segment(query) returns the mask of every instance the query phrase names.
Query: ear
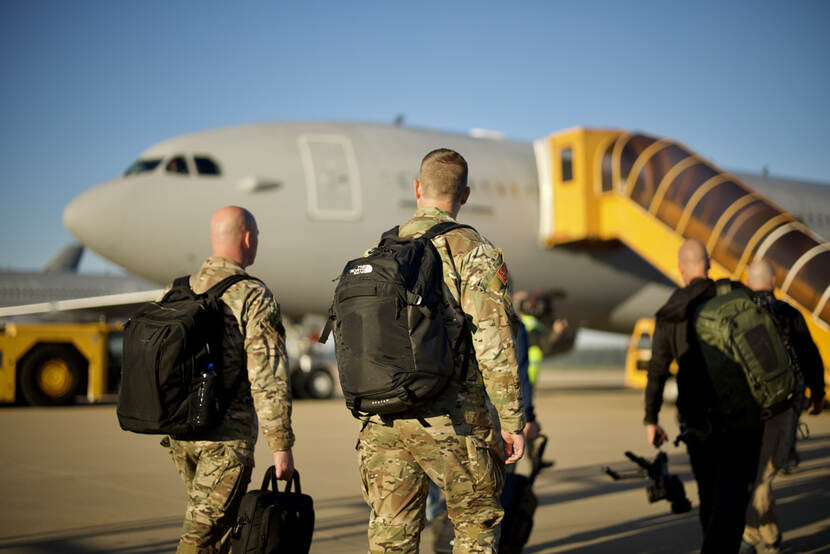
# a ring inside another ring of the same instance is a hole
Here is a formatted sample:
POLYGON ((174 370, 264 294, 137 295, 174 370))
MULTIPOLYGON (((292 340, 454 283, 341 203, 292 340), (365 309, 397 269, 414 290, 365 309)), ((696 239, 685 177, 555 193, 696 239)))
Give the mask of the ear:
POLYGON ((246 250, 251 248, 251 232, 248 230, 244 231, 244 232, 242 236, 242 245, 246 250))
POLYGON ((466 186, 464 191, 461 196, 459 203, 459 205, 464 205, 467 201, 469 197, 471 192, 471 188, 468 186, 466 186))
POLYGON ((422 196, 421 185, 420 181, 418 179, 414 179, 413 184, 414 193, 416 200, 420 200, 422 196))

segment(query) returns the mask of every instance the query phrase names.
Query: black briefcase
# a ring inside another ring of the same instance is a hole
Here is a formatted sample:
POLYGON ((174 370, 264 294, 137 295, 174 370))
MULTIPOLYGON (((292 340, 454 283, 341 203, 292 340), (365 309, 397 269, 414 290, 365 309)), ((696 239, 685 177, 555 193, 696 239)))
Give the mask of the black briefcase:
POLYGON ((266 472, 261 489, 247 492, 242 499, 235 526, 232 531, 232 554, 301 554, 309 552, 314 526, 314 513, 312 497, 302 494, 299 473, 295 470, 291 480, 287 482, 283 492, 278 490, 275 474, 275 467, 271 465, 266 472))

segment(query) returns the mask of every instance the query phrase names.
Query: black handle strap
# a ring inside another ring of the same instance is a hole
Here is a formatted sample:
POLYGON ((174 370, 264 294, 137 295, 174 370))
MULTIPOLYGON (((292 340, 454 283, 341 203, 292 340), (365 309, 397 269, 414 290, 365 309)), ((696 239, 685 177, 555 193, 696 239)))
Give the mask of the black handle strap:
MULTIPOLYGON (((263 490, 271 490, 278 493, 278 488, 276 476, 275 466, 271 465, 266 471, 261 488, 263 490)), ((291 478, 287 481, 283 492, 292 492, 292 484, 294 493, 302 493, 299 472, 295 469, 291 478)))
POLYGON ((330 316, 326 321, 320 335, 318 339, 318 343, 323 344, 327 342, 333 327, 333 321, 330 316))

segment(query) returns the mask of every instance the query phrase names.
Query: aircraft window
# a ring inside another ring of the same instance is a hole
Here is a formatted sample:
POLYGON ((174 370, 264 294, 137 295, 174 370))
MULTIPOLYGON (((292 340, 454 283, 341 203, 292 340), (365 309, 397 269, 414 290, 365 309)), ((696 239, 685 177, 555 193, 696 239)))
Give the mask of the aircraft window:
POLYGON ((221 175, 221 171, 217 163, 211 158, 204 156, 194 156, 194 160, 197 172, 201 175, 221 175))
POLYGON ((127 170, 124 173, 125 176, 129 176, 152 171, 161 163, 162 159, 139 159, 129 166, 127 170))
POLYGON ((165 168, 168 173, 181 174, 186 175, 189 173, 185 159, 183 156, 176 156, 169 161, 165 167, 165 168))
POLYGON ((572 149, 570 148, 566 148, 561 151, 560 155, 561 159, 562 177, 562 183, 567 182, 573 180, 572 149))

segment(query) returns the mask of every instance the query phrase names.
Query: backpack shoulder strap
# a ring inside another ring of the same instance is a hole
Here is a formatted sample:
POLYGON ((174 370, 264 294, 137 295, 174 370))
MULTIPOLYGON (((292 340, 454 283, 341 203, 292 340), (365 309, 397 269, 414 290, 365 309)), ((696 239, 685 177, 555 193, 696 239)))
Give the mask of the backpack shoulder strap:
POLYGON ((189 284, 190 275, 185 275, 175 279, 168 290, 164 294, 160 302, 168 301, 172 298, 180 298, 184 295, 189 298, 195 298, 197 295, 192 289, 189 284))
POLYGON ((396 226, 384 232, 381 236, 381 243, 384 239, 388 239, 399 240, 399 226, 396 226))
POLYGON ((428 239, 429 240, 437 236, 442 235, 452 230, 462 228, 467 228, 475 230, 472 226, 451 221, 447 221, 436 224, 426 231, 420 238, 428 239))
MULTIPOLYGON (((472 226, 451 221, 446 221, 444 222, 438 223, 427 230, 418 238, 430 240, 435 237, 446 233, 454 229, 463 228, 467 228, 475 230, 472 226)), ((399 233, 399 226, 395 226, 395 227, 385 232, 381 235, 381 242, 385 239, 401 240, 399 233)))
POLYGON ((251 276, 246 273, 235 274, 228 277, 217 283, 207 290, 205 294, 218 298, 231 286, 241 281, 249 279, 258 281, 262 283, 260 279, 251 276))
POLYGON ((189 283, 190 275, 185 275, 175 279, 172 284, 172 288, 179 288, 179 287, 183 288, 190 289, 189 283))

